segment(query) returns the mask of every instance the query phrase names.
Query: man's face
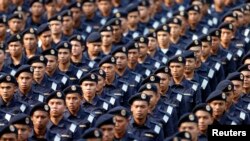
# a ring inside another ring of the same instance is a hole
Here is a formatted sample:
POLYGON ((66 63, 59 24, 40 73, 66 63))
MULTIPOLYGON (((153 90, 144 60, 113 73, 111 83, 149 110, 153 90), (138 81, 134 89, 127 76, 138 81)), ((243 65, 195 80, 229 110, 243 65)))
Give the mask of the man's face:
POLYGON ((186 63, 185 72, 188 73, 194 72, 196 67, 196 60, 193 58, 186 58, 186 63))
POLYGON ((0 50, 0 63, 4 63, 5 57, 5 52, 2 50, 0 50))
POLYGON ((188 22, 191 24, 195 24, 199 22, 199 20, 200 14, 198 12, 194 11, 189 11, 188 14, 188 22))
POLYGON ((32 63, 32 65, 31 65, 34 69, 33 78, 36 79, 40 79, 44 77, 45 71, 46 68, 44 64, 39 62, 35 62, 37 63, 32 63))
POLYGON ((213 122, 213 118, 208 112, 200 110, 199 110, 194 114, 197 116, 198 120, 198 126, 200 131, 202 132, 206 132, 208 128, 208 125, 211 125, 213 122))
POLYGON ((95 12, 95 8, 96 8, 95 4, 90 2, 85 2, 82 7, 82 10, 83 12, 86 16, 91 15, 95 12))
POLYGON ((171 62, 169 66, 171 73, 172 77, 175 78, 179 78, 183 76, 185 67, 184 64, 172 62, 172 64, 171 62))
POLYGON ((63 19, 63 23, 62 21, 63 28, 64 30, 68 30, 73 29, 74 22, 73 21, 72 17, 68 16, 64 16, 63 19))
POLYGON ((75 21, 80 19, 81 17, 81 13, 82 15, 81 10, 82 9, 76 8, 71 8, 70 10, 72 14, 73 20, 75 21))
POLYGON ((231 30, 225 29, 221 29, 221 41, 222 43, 226 43, 230 42, 233 37, 233 32, 231 30))
POLYGON ((22 44, 18 41, 16 42, 11 42, 8 46, 10 55, 14 57, 17 57, 21 55, 22 53, 22 48, 23 50, 22 44))
POLYGON ((102 45, 107 46, 108 46, 112 45, 113 39, 113 35, 111 31, 104 31, 100 33, 102 38, 102 45))
POLYGON ((39 110, 35 111, 31 117, 31 120, 33 124, 34 129, 43 130, 41 129, 46 129, 47 124, 49 121, 49 114, 47 112, 39 110))
POLYGON ((106 74, 106 79, 111 79, 115 74, 115 65, 113 64, 107 63, 103 63, 105 64, 102 64, 101 68, 106 74))
POLYGON ((250 71, 242 71, 240 72, 244 75, 243 88, 245 89, 249 89, 250 87, 250 71))
POLYGON ((159 77, 160 77, 160 89, 161 93, 165 92, 165 90, 169 87, 169 83, 170 79, 169 75, 165 73, 157 73, 159 74, 155 74, 159 77))
POLYGON ((148 37, 149 42, 148 43, 148 49, 149 51, 153 51, 157 48, 158 44, 157 43, 157 39, 152 37, 148 37))
POLYGON ((33 3, 31 7, 31 11, 32 15, 37 16, 41 16, 43 13, 44 9, 43 4, 39 2, 34 2, 36 3, 33 3))
POLYGON ((98 56, 98 54, 102 51, 101 47, 102 43, 100 42, 96 42, 94 43, 87 43, 88 50, 87 50, 89 54, 93 55, 94 56, 98 56))
POLYGON ((73 41, 70 41, 71 46, 72 44, 72 50, 71 48, 72 54, 72 56, 80 56, 83 52, 84 48, 79 41, 71 40, 73 41))
POLYGON ((98 83, 96 89, 97 92, 100 92, 103 88, 105 85, 105 79, 102 77, 98 75, 98 83))
POLYGON ((220 42, 219 38, 217 37, 212 37, 212 50, 217 50, 219 46, 220 42))
POLYGON ((19 32, 21 29, 23 24, 21 19, 11 19, 8 23, 10 30, 14 32, 15 33, 19 32))
POLYGON ((35 35, 33 34, 28 33, 24 35, 23 38, 23 45, 26 50, 35 50, 33 49, 37 48, 37 39, 35 35))
POLYGON ((19 89, 26 90, 30 89, 32 84, 33 78, 33 74, 31 73, 26 72, 22 72, 22 74, 21 72, 17 78, 17 81, 19 89))
POLYGON ((0 26, 0 37, 1 37, 6 34, 6 29, 7 29, 6 25, 1 23, 0 26))
POLYGON ((121 39, 122 34, 122 30, 120 26, 112 26, 113 32, 113 37, 114 41, 119 41, 120 37, 121 39))
POLYGON ((149 16, 148 11, 149 9, 147 7, 143 6, 138 6, 139 14, 141 18, 144 18, 149 16))
POLYGON ((157 39, 159 46, 166 46, 169 42, 169 33, 164 31, 161 31, 157 32, 157 39))
POLYGON ((110 1, 102 1, 98 2, 98 9, 103 13, 107 13, 112 7, 112 6, 110 1))
POLYGON ((215 100, 211 102, 209 103, 211 104, 209 104, 213 110, 213 117, 218 117, 222 116, 224 112, 226 109, 226 102, 221 100, 215 100))
POLYGON ((65 99, 66 105, 69 111, 77 112, 77 110, 79 110, 81 102, 81 96, 77 93, 69 93, 71 94, 67 94, 65 99))
POLYGON ((70 61, 71 53, 69 49, 64 49, 62 48, 58 50, 58 62, 62 64, 65 64, 69 62, 70 61))
POLYGON ((125 53, 123 53, 119 52, 114 55, 114 56, 116 59, 116 67, 118 70, 122 70, 126 68, 127 66, 127 61, 128 63, 127 58, 127 57, 125 53))
POLYGON ((149 104, 145 101, 134 101, 132 105, 131 106, 131 110, 133 117, 133 118, 138 119, 145 119, 148 113, 149 108, 149 104))
POLYGON ((84 97, 91 97, 92 98, 96 93, 96 91, 97 83, 92 81, 83 81, 81 85, 82 90, 84 97))
POLYGON ((128 13, 127 19, 127 23, 130 25, 134 26, 138 24, 139 20, 139 12, 135 11, 137 12, 132 12, 128 13))
POLYGON ((120 133, 122 133, 127 130, 127 127, 129 123, 129 120, 124 117, 119 116, 115 116, 115 132, 119 134, 120 133))
POLYGON ((39 37, 40 41, 41 41, 42 45, 47 46, 51 44, 52 40, 51 31, 46 31, 42 33, 39 37))
POLYGON ((202 42, 202 47, 201 56, 202 56, 206 57, 210 55, 211 50, 211 46, 209 42, 202 42))
POLYGON ((0 95, 2 98, 2 99, 6 100, 10 100, 13 96, 15 92, 16 87, 13 83, 9 83, 4 82, 0 83, 0 95))
POLYGON ((189 50, 193 52, 194 52, 194 54, 198 61, 199 59, 200 61, 201 56, 201 52, 202 50, 200 46, 194 46, 189 49, 189 50))
POLYGON ((61 34, 62 32, 62 22, 58 21, 50 21, 49 25, 51 30, 51 33, 54 34, 61 34))
POLYGON ((59 99, 57 99, 53 98, 55 99, 50 99, 48 103, 48 104, 50 108, 50 116, 55 117, 57 117, 62 116, 66 108, 64 101, 65 100, 59 99))
POLYGON ((179 128, 179 130, 180 132, 185 131, 189 132, 191 134, 192 138, 192 140, 197 139, 199 133, 199 129, 197 123, 191 122, 185 122, 181 124, 179 128))
POLYGON ((241 93, 242 95, 243 89, 243 82, 241 81, 236 80, 232 80, 232 82, 234 86, 234 99, 237 99, 240 95, 241 93))
POLYGON ((3 134, 0 139, 2 141, 17 141, 17 135, 14 133, 5 133, 7 134, 3 134))
POLYGON ((100 129, 101 129, 103 133, 102 140, 103 141, 113 141, 114 139, 114 125, 102 125, 100 129))
POLYGON ((46 66, 46 72, 50 72, 48 73, 55 71, 53 70, 57 69, 58 65, 57 57, 52 55, 46 55, 45 57, 47 58, 48 62, 46 66))
POLYGON ((170 30, 170 36, 177 37, 179 37, 181 34, 181 26, 177 24, 169 24, 170 30))
POLYGON ((147 44, 143 43, 139 43, 139 56, 141 57, 145 57, 147 54, 148 48, 147 44))
POLYGON ((134 64, 138 62, 139 52, 139 50, 137 49, 131 49, 129 50, 128 51, 128 61, 129 63, 134 64))
POLYGON ((17 128, 18 132, 18 140, 21 141, 27 141, 27 140, 29 137, 30 131, 30 127, 27 125, 19 124, 15 124, 13 125, 17 128))
POLYGON ((149 90, 144 90, 146 91, 141 92, 149 96, 150 97, 150 101, 149 106, 151 109, 155 107, 159 99, 159 98, 158 94, 154 92, 149 90))

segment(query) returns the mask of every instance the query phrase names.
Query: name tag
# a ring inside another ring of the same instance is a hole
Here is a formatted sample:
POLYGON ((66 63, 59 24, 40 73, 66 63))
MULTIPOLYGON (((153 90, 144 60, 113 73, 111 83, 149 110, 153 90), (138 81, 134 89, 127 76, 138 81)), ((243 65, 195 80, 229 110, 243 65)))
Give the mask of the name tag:
POLYGON ((139 35, 140 34, 136 32, 135 33, 134 32, 132 36, 134 37, 132 38, 137 38, 139 35))
POLYGON ((162 61, 165 65, 166 64, 168 60, 165 56, 164 58, 163 56, 162 61))
POLYGON ((167 110, 167 114, 168 112, 171 116, 173 109, 173 107, 172 106, 168 106, 167 110))
POLYGON ((246 29, 244 33, 244 36, 248 36, 250 31, 249 29, 246 29))
POLYGON ((147 69, 145 72, 146 76, 149 76, 151 72, 151 71, 147 69))
POLYGON ((237 124, 234 120, 233 122, 232 120, 231 125, 237 125, 237 124))
POLYGON ((122 89, 124 92, 127 92, 128 86, 129 85, 123 84, 122 89))
POLYGON ((205 90, 208 83, 209 82, 205 79, 203 79, 201 86, 203 90, 205 90))
POLYGON ((246 43, 249 43, 250 39, 247 37, 244 39, 246 43))
POLYGON ((249 102, 247 109, 250 110, 250 104, 249 102))
POLYGON ((77 126, 75 124, 71 124, 70 128, 69 128, 71 132, 75 132, 75 130, 77 126))
POLYGON ((240 112, 240 118, 243 120, 245 120, 246 114, 244 112, 240 112))
POLYGON ((87 120, 91 123, 93 122, 94 118, 94 116, 90 114, 91 115, 89 115, 87 120))
POLYGON ((158 21, 155 21, 152 26, 156 29, 156 27, 157 29, 160 24, 158 21))
POLYGON ((78 79, 80 79, 83 73, 83 71, 79 70, 78 70, 77 74, 76 74, 78 79))
POLYGON ((139 83, 141 78, 140 76, 136 75, 135 80, 135 81, 139 83))
POLYGON ((11 117, 11 115, 9 114, 5 114, 5 119, 8 121, 10 121, 11 117))
POLYGON ((180 103, 182 100, 182 95, 181 94, 177 94, 177 99, 180 103))
POLYGON ((238 50, 237 53, 238 56, 241 57, 243 53, 243 51, 242 50, 238 50))
POLYGON ((106 23, 106 19, 103 18, 103 20, 102 18, 100 22, 102 26, 103 25, 106 23))
POLYGON ((38 101, 43 102, 44 100, 44 96, 43 95, 39 95, 38 97, 38 101))
POLYGON ((26 108, 26 107, 23 103, 20 108, 21 111, 24 112, 26 108))
POLYGON ((15 76, 16 72, 17 71, 13 70, 10 72, 10 75, 15 76))
POLYGON ((57 87, 57 84, 54 82, 53 81, 51 88, 55 91, 57 87))
POLYGON ((221 65, 218 63, 216 63, 215 68, 217 71, 219 70, 221 65))
POLYGON ((169 119, 169 117, 165 115, 163 117, 164 122, 167 123, 169 119))
POLYGON ((88 33, 90 33, 92 29, 90 26, 87 26, 86 31, 88 33))
POLYGON ((66 85, 67 79, 64 75, 61 81, 64 85, 65 83, 66 85))
POLYGON ((154 130, 158 135, 160 132, 160 128, 161 130, 160 126, 156 125, 154 129, 154 130))
POLYGON ((226 57, 227 57, 228 60, 231 60, 232 56, 231 52, 230 54, 229 52, 226 57))
POLYGON ((218 19, 214 17, 213 20, 213 22, 216 26, 218 23, 218 19))
POLYGON ((177 50, 175 54, 176 55, 182 54, 182 51, 181 50, 177 50))
POLYGON ((187 96, 191 96, 191 94, 189 93, 184 93, 183 95, 187 96))
POLYGON ((174 15, 173 14, 172 12, 168 12, 167 15, 168 18, 170 18, 174 15))
POLYGON ((158 69, 160 67, 160 63, 158 62, 156 62, 154 66, 158 69))
POLYGON ((197 40, 198 38, 198 36, 194 34, 192 37, 192 40, 197 40))
POLYGON ((203 35, 204 34, 207 34, 208 30, 208 28, 204 27, 202 30, 203 35))
POLYGON ((108 105, 105 101, 103 104, 103 109, 108 110, 108 105))
POLYGON ((213 24, 212 20, 208 20, 208 24, 209 26, 213 26, 213 24))
POLYGON ((115 98, 111 97, 110 100, 110 102, 113 106, 115 103, 115 98))
POLYGON ((194 84, 193 83, 192 88, 195 92, 196 91, 198 87, 198 85, 194 84))
POLYGON ((208 75, 209 78, 213 78, 215 71, 212 69, 210 69, 208 75))
POLYGON ((90 61, 88 65, 90 68, 93 68, 95 63, 94 61, 90 61))
POLYGON ((54 139, 54 141, 61 141, 60 135, 57 134, 54 139))

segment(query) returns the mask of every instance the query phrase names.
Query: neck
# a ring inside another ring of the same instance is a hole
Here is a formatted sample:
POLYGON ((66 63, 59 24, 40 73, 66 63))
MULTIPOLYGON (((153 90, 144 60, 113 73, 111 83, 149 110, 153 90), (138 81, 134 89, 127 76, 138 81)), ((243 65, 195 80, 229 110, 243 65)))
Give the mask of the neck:
POLYGON ((46 74, 51 77, 54 73, 56 70, 55 68, 54 70, 50 71, 46 71, 46 74))
POLYGON ((133 69, 136 67, 137 63, 128 63, 128 68, 133 69))
POLYGON ((137 29, 137 25, 133 25, 129 24, 127 25, 128 27, 128 29, 133 31, 137 29))
POLYGON ((114 135, 116 139, 122 139, 126 133, 126 130, 122 130, 122 132, 115 132, 114 135))
POLYGON ((126 70, 126 68, 121 68, 123 69, 116 69, 116 73, 120 76, 124 76, 123 75, 126 70))
POLYGON ((35 128, 33 129, 37 138, 44 138, 44 137, 46 133, 46 127, 42 129, 35 128))
POLYGON ((59 115, 61 116, 55 117, 51 116, 50 118, 51 122, 55 125, 58 125, 61 120, 63 117, 63 115, 59 115))
POLYGON ((84 98, 87 102, 92 103, 93 100, 95 96, 95 94, 94 94, 90 96, 83 95, 84 98))
POLYGON ((5 41, 6 33, 5 35, 5 31, 2 35, 1 37, 0 35, 0 42, 1 42, 5 41))
POLYGON ((114 82, 115 76, 114 74, 112 77, 108 78, 106 78, 106 84, 112 84, 113 80, 114 82))
POLYGON ((36 16, 32 15, 32 19, 35 23, 39 23, 40 21, 40 16, 36 16))
POLYGON ((102 50, 104 54, 109 54, 111 52, 112 46, 113 45, 102 45, 102 50))
POLYGON ((151 57, 155 57, 154 56, 156 52, 156 49, 152 50, 148 50, 147 54, 148 52, 148 56, 149 54, 151 57))
POLYGON ((250 88, 244 88, 243 92, 246 94, 250 93, 250 88))
POLYGON ((170 87, 166 87, 166 89, 165 90, 161 90, 161 95, 164 96, 167 92, 169 88, 170 87))
POLYGON ((75 110, 70 110, 68 111, 72 114, 70 115, 77 116, 78 110, 79 112, 80 107, 79 107, 75 110))
POLYGON ((88 57, 89 55, 90 60, 93 60, 97 58, 99 56, 92 55, 92 54, 88 52, 88 57))
POLYGON ((104 17, 108 17, 110 14, 110 10, 108 11, 103 12, 100 14, 104 17))
POLYGON ((176 78, 178 77, 173 77, 173 79, 175 83, 176 84, 180 84, 182 81, 184 77, 185 76, 181 76, 181 77, 176 78))
POLYGON ((169 43, 165 44, 162 44, 158 46, 162 49, 168 49, 169 47, 169 43))
POLYGON ((222 6, 215 5, 215 11, 220 12, 222 12, 224 7, 222 6))
POLYGON ((137 125, 143 125, 146 121, 146 117, 142 119, 134 119, 134 121, 135 121, 137 125))
POLYGON ((81 62, 82 58, 82 54, 76 56, 72 55, 71 58, 71 60, 74 62, 78 63, 81 62))
POLYGON ((194 76, 194 71, 190 71, 192 72, 185 72, 184 74, 186 79, 188 80, 192 80, 194 76))
POLYGON ((59 34, 52 34, 52 38, 55 43, 57 43, 61 40, 62 34, 58 33, 59 34))
POLYGON ((63 63, 59 63, 58 67, 61 71, 65 72, 69 69, 70 63, 71 62, 68 62, 64 64, 63 63))
POLYGON ((139 56, 138 58, 138 61, 139 63, 143 63, 145 60, 147 56, 147 55, 143 56, 139 56))
POLYGON ((147 23, 150 19, 150 17, 148 16, 144 16, 146 17, 141 17, 140 20, 142 23, 147 23))
POLYGON ((69 29, 67 29, 63 30, 64 35, 72 35, 73 33, 73 28, 69 29))
POLYGON ((86 15, 85 14, 86 19, 92 19, 93 18, 95 14, 93 12, 92 14, 86 15))
POLYGON ((170 39, 172 43, 177 43, 179 41, 180 37, 181 36, 170 36, 170 39))
POLYGON ((196 29, 196 27, 198 23, 191 23, 189 24, 191 29, 196 29))
POLYGON ((222 47, 227 49, 228 48, 230 43, 228 42, 229 43, 221 42, 221 45, 222 47))
POLYGON ((201 61, 204 62, 208 59, 209 56, 201 56, 201 61))
POLYGON ((36 49, 36 48, 31 49, 33 50, 26 49, 25 52, 27 57, 29 58, 35 55, 36 49))
POLYGON ((23 96, 24 95, 28 95, 26 94, 30 91, 31 87, 27 89, 19 89, 23 96))
POLYGON ((40 78, 34 78, 34 81, 39 84, 40 84, 44 77, 44 75, 40 78))
POLYGON ((42 47, 43 52, 44 51, 51 48, 51 44, 49 44, 46 46, 42 44, 41 49, 42 47))
POLYGON ((18 65, 20 63, 22 56, 22 54, 18 55, 20 56, 11 56, 12 61, 13 59, 13 64, 18 65))

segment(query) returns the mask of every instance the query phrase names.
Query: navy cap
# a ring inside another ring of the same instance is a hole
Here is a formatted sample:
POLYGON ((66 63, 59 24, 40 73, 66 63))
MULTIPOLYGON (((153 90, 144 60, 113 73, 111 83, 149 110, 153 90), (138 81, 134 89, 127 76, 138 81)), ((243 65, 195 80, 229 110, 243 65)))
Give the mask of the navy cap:
POLYGON ((200 40, 194 40, 190 43, 189 43, 185 49, 188 50, 193 47, 201 47, 202 44, 200 40))
POLYGON ((72 40, 77 41, 81 43, 81 45, 84 45, 85 43, 84 39, 80 36, 82 35, 77 34, 74 34, 68 39, 70 43, 72 40))
POLYGON ((228 12, 222 16, 221 21, 222 22, 228 17, 235 18, 237 20, 238 19, 238 15, 235 13, 231 11, 228 12))
POLYGON ((250 52, 246 52, 248 53, 244 55, 241 61, 242 64, 244 64, 245 60, 250 59, 250 52))
POLYGON ((216 89, 222 91, 222 92, 226 92, 233 91, 234 90, 234 86, 232 82, 229 80, 221 80, 223 81, 219 82, 219 85, 218 83, 216 89))
POLYGON ((233 24, 229 23, 223 23, 220 25, 219 26, 220 31, 221 29, 225 29, 229 30, 234 31, 234 27, 233 24))
POLYGON ((49 107, 47 104, 43 103, 39 103, 35 105, 34 105, 30 111, 30 116, 32 116, 33 115, 35 111, 43 111, 49 113, 50 108, 49 107))
POLYGON ((178 123, 178 127, 180 127, 182 123, 189 122, 193 122, 198 124, 198 118, 192 113, 187 113, 183 115, 182 115, 179 120, 178 123))
POLYGON ((167 24, 176 24, 181 26, 182 25, 182 21, 178 18, 175 17, 170 19, 167 21, 167 24))
POLYGON ((5 15, 1 15, 3 16, 0 16, 0 23, 2 23, 6 25, 7 23, 7 17, 5 15))
POLYGON ((198 39, 202 42, 211 42, 212 40, 211 36, 209 35, 204 35, 202 36, 198 39))
POLYGON ((187 18, 188 17, 186 12, 184 11, 176 11, 173 15, 174 17, 179 16, 181 16, 185 18, 186 20, 187 18))
POLYGON ((102 42, 100 33, 98 32, 94 32, 90 33, 90 34, 87 38, 87 42, 91 43, 96 42, 102 42))
POLYGON ((130 42, 125 45, 127 49, 127 51, 128 51, 132 49, 139 49, 139 44, 136 42, 132 41, 130 42))
POLYGON ((102 32, 112 32, 113 31, 112 26, 105 24, 107 25, 103 25, 99 30, 100 34, 102 32))
POLYGON ((116 64, 116 60, 113 56, 109 55, 106 56, 100 61, 99 66, 100 68, 103 64, 107 63, 112 64, 116 64))
POLYGON ((216 90, 214 91, 207 97, 206 102, 209 103, 215 100, 219 100, 226 101, 226 94, 219 90, 216 90))
POLYGON ((23 20, 23 18, 22 14, 18 13, 15 13, 11 14, 8 18, 8 20, 15 19, 23 20))
POLYGON ((72 17, 72 14, 70 10, 65 10, 60 13, 60 14, 62 18, 65 17, 70 16, 68 17, 72 17))
POLYGON ((149 96, 143 93, 139 93, 132 95, 129 99, 128 101, 130 105, 132 105, 134 101, 146 101, 149 105, 150 97, 149 96))
POLYGON ((72 46, 69 42, 65 41, 61 41, 56 47, 56 48, 59 52, 59 49, 69 49, 71 51, 72 46))
POLYGON ((115 121, 114 120, 113 115, 109 114, 104 114, 100 116, 97 120, 95 124, 95 127, 99 128, 104 125, 115 125, 115 121))
POLYGON ((118 11, 114 13, 114 17, 117 18, 127 18, 127 14, 128 14, 126 10, 125 9, 123 10, 124 9, 119 9, 118 11))
POLYGON ((31 28, 27 28, 22 32, 22 36, 24 36, 26 34, 32 34, 37 35, 37 30, 35 28, 29 27, 31 28))
POLYGON ((148 91, 152 91, 156 93, 157 93, 157 89, 158 90, 156 85, 151 83, 147 83, 143 85, 139 88, 138 92, 148 91))
POLYGON ((44 56, 49 55, 56 56, 57 58, 58 54, 57 50, 56 50, 52 48, 51 48, 49 49, 48 49, 42 52, 41 54, 44 56))
POLYGON ((136 3, 133 3, 129 4, 126 8, 127 15, 128 14, 132 12, 139 12, 138 9, 138 4, 136 3))
POLYGON ((45 2, 43 3, 47 4, 51 3, 55 0, 45 0, 45 2))
POLYGON ((62 18, 60 14, 57 14, 53 16, 48 20, 48 22, 55 21, 60 21, 61 23, 62 19, 62 18))
POLYGON ((190 133, 187 131, 183 131, 181 132, 177 132, 176 135, 175 133, 173 137, 177 137, 178 139, 183 140, 192 141, 192 137, 191 133, 190 133))
POLYGON ((231 11, 238 11, 243 13, 244 11, 244 4, 240 4, 242 5, 239 5, 231 9, 231 11))
POLYGON ((34 63, 42 63, 46 66, 48 61, 47 58, 43 57, 45 56, 39 55, 38 55, 31 57, 27 62, 27 64, 32 65, 34 63))
POLYGON ((161 73, 165 73, 170 75, 170 70, 167 66, 163 66, 159 68, 153 73, 156 74, 161 73))
POLYGON ((22 42, 22 38, 20 34, 15 34, 17 35, 13 35, 10 37, 9 38, 7 41, 7 44, 10 44, 11 42, 15 42, 19 41, 22 42))
POLYGON ((11 8, 11 13, 28 13, 29 12, 27 7, 17 6, 13 6, 15 7, 11 8))
POLYGON ((109 21, 107 21, 106 25, 113 26, 120 26, 121 24, 121 20, 118 18, 114 18, 110 19, 109 21))
POLYGON ((156 75, 152 74, 154 75, 151 75, 144 79, 141 83, 141 85, 143 85, 147 83, 160 83, 160 77, 156 75))
POLYGON ((4 134, 9 133, 13 133, 17 135, 18 135, 18 131, 14 125, 10 124, 6 125, 5 126, 1 128, 0 132, 0 136, 1 138, 4 134))
POLYGON ((18 124, 29 125, 27 126, 31 125, 31 121, 29 117, 28 116, 28 115, 21 113, 22 114, 18 114, 14 116, 11 118, 9 123, 14 124, 18 124))
POLYGON ((46 102, 47 103, 52 99, 60 99, 65 100, 65 96, 64 93, 63 93, 60 91, 52 91, 54 92, 50 93, 51 94, 47 97, 46 102))
POLYGON ((191 11, 195 11, 199 13, 200 11, 200 7, 197 5, 193 5, 189 6, 186 10, 187 12, 191 11))
POLYGON ((244 71, 250 71, 250 64, 243 64, 243 65, 239 67, 237 71, 239 72, 244 71))
POLYGON ((189 58, 196 59, 196 58, 193 51, 187 50, 183 52, 183 56, 185 59, 189 58))
POLYGON ((170 29, 168 25, 164 24, 162 25, 161 25, 155 30, 155 34, 156 33, 160 31, 168 32, 169 34, 170 30, 170 29))
POLYGON ((33 74, 34 70, 32 66, 28 65, 24 65, 20 66, 17 70, 15 74, 15 77, 17 77, 23 72, 27 72, 33 74))
POLYGON ((7 74, 5 74, 1 76, 0 79, 0 83, 4 82, 9 83, 17 84, 17 82, 14 76, 7 74))
POLYGON ((220 37, 220 30, 216 28, 212 28, 209 32, 209 35, 213 37, 220 37))
POLYGON ((226 79, 231 81, 234 80, 243 81, 244 79, 244 75, 242 73, 238 72, 231 72, 233 73, 229 73, 227 77, 226 78, 226 79))
POLYGON ((149 0, 140 0, 138 4, 138 6, 140 6, 149 7, 150 5, 150 4, 149 0))
POLYGON ((208 112, 211 116, 213 112, 213 111, 210 105, 209 105, 205 103, 201 103, 197 105, 193 108, 192 112, 195 114, 196 112, 201 110, 202 111, 208 112))
POLYGON ((36 2, 43 4, 44 4, 44 0, 30 0, 30 7, 36 2))
POLYGON ((77 2, 75 2, 71 3, 68 7, 68 9, 74 8, 78 8, 81 9, 81 5, 82 7, 81 3, 77 2))
POLYGON ((97 1, 95 0, 83 0, 82 2, 82 6, 83 4, 88 2, 89 3, 95 3, 97 1))
POLYGON ((123 53, 127 55, 127 48, 124 46, 119 46, 121 47, 116 47, 112 52, 111 54, 114 56, 115 54, 119 52, 119 53, 123 53))
POLYGON ((150 38, 148 37, 157 38, 156 33, 155 32, 151 32, 147 34, 146 37, 147 37, 150 38))
POLYGON ((66 87, 63 91, 63 92, 65 95, 66 96, 68 94, 76 93, 80 95, 81 97, 82 95, 82 90, 80 86, 78 85, 73 85, 66 87))
POLYGON ((93 69, 90 73, 93 73, 99 76, 100 76, 105 79, 106 78, 106 74, 102 69, 96 68, 97 69, 93 69))
POLYGON ((168 65, 171 65, 169 64, 173 62, 176 63, 181 63, 185 65, 186 61, 186 59, 181 55, 177 55, 172 57, 171 57, 168 62, 168 65))
POLYGON ((147 38, 143 36, 140 36, 136 38, 135 37, 134 41, 140 43, 148 44, 149 41, 148 38, 147 38))
POLYGON ((119 106, 115 107, 109 110, 108 113, 113 115, 117 115, 122 117, 129 118, 130 114, 128 110, 124 107, 122 106, 119 106))
POLYGON ((83 81, 92 81, 98 83, 98 76, 96 74, 92 73, 89 73, 80 78, 79 83, 81 85, 83 81))
POLYGON ((49 25, 47 23, 43 23, 45 24, 40 25, 37 30, 37 35, 41 35, 43 33, 47 31, 50 31, 49 25))
POLYGON ((97 128, 92 127, 92 128, 87 129, 82 136, 83 139, 102 139, 102 135, 103 135, 101 130, 97 128))

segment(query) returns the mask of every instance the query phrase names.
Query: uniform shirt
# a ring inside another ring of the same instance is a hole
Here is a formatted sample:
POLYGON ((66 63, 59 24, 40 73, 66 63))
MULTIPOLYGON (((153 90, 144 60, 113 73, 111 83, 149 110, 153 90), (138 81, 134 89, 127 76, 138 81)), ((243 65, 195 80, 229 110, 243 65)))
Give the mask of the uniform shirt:
POLYGON ((83 71, 76 67, 72 64, 70 64, 68 70, 65 72, 64 72, 59 69, 58 68, 59 72, 60 72, 67 75, 68 76, 69 76, 71 82, 69 83, 74 84, 78 84, 79 81, 81 77, 85 75, 83 71))
POLYGON ((97 68, 98 68, 98 65, 101 60, 104 56, 101 52, 98 56, 99 57, 97 57, 93 60, 91 60, 87 51, 86 51, 83 53, 82 62, 84 65, 84 66, 88 66, 90 69, 97 68))
POLYGON ((37 24, 34 20, 33 22, 32 15, 31 15, 29 16, 28 17, 26 21, 26 28, 31 28, 29 27, 37 28, 44 23, 48 22, 47 21, 42 15, 40 18, 40 20, 37 24))
POLYGON ((69 76, 66 75, 66 74, 59 72, 58 68, 56 71, 55 69, 55 71, 51 76, 47 75, 49 79, 51 79, 52 80, 60 83, 62 87, 62 89, 64 89, 70 85, 70 80, 69 76))
POLYGON ((83 101, 82 108, 86 111, 90 113, 92 113, 95 109, 100 108, 104 110, 105 111, 106 111, 110 110, 112 106, 111 105, 109 102, 97 96, 95 96, 92 101, 91 103, 87 101, 83 98, 83 101))
POLYGON ((161 125, 157 122, 153 120, 149 117, 148 116, 144 124, 142 125, 141 126, 136 124, 133 118, 131 118, 128 128, 128 132, 132 133, 139 139, 145 141, 162 141, 164 138, 164 134, 161 125))
POLYGON ((208 26, 204 25, 199 22, 196 26, 195 29, 191 29, 191 27, 189 27, 186 29, 186 33, 184 34, 188 37, 189 37, 190 40, 194 40, 197 39, 204 34, 208 34, 209 28, 208 26))
POLYGON ((110 103, 112 108, 122 105, 120 103, 119 97, 116 96, 110 93, 104 93, 104 92, 103 90, 101 94, 98 94, 98 96, 103 99, 104 99, 110 103))
POLYGON ((169 58, 170 58, 175 55, 181 54, 182 53, 181 49, 177 49, 177 48, 170 44, 169 45, 169 46, 167 50, 165 52, 164 49, 159 48, 161 47, 156 48, 163 53, 163 54, 169 58))
POLYGON ((132 134, 134 133, 129 133, 127 131, 123 137, 118 139, 116 138, 115 137, 114 141, 138 141, 138 139, 132 134))
POLYGON ((51 132, 48 130, 46 130, 46 132, 43 138, 37 138, 34 132, 34 130, 32 130, 28 139, 28 141, 34 141, 41 140, 54 141, 58 141, 56 140, 61 138, 58 136, 56 136, 56 134, 51 132))
POLYGON ((11 75, 15 76, 13 75, 15 74, 17 69, 22 65, 26 64, 28 59, 27 58, 24 53, 23 53, 21 57, 20 63, 18 64, 13 64, 13 60, 12 60, 11 56, 8 56, 6 61, 6 65, 7 63, 8 65, 12 70, 13 68, 13 72, 11 72, 11 75))
POLYGON ((141 75, 131 71, 127 68, 126 68, 122 76, 117 75, 117 79, 119 79, 128 83, 130 87, 132 87, 136 90, 140 89, 139 88, 139 84, 140 84, 142 80, 142 76, 141 75))
POLYGON ((44 75, 44 77, 41 82, 42 83, 38 83, 34 81, 32 85, 34 90, 38 91, 42 93, 44 93, 45 96, 49 95, 47 94, 53 91, 60 90, 61 90, 61 87, 59 83, 48 78, 47 75, 44 75))
POLYGON ((160 62, 162 64, 166 65, 169 59, 169 57, 164 54, 164 53, 157 49, 156 50, 152 57, 154 59, 158 62, 160 62))
POLYGON ((26 94, 24 94, 19 90, 21 89, 18 89, 15 95, 16 95, 18 100, 24 102, 28 104, 32 107, 36 104, 40 102, 45 102, 45 95, 44 97, 43 93, 38 92, 31 88, 26 94))
POLYGON ((159 62, 155 60, 148 55, 147 56, 143 62, 139 64, 141 64, 145 66, 145 67, 151 70, 151 71, 156 70, 161 66, 163 65, 159 62))
POLYGON ((129 70, 138 74, 141 74, 143 77, 144 78, 148 77, 148 75, 149 77, 152 72, 153 74, 152 70, 151 70, 142 64, 137 63, 137 64, 134 69, 127 68, 129 69, 129 70))

